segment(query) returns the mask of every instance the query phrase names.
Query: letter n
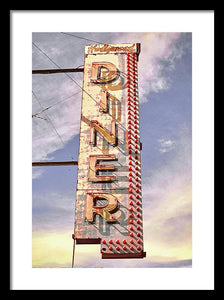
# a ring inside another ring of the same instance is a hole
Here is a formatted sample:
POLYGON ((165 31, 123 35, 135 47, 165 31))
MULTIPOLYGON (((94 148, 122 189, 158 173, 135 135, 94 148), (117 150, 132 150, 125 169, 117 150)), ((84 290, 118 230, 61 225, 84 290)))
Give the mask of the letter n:
POLYGON ((104 127, 101 123, 96 120, 92 120, 90 124, 91 127, 90 132, 90 144, 95 145, 96 143, 96 131, 102 135, 103 137, 110 145, 115 146, 117 141, 116 138, 116 121, 114 120, 111 121, 111 132, 104 127))

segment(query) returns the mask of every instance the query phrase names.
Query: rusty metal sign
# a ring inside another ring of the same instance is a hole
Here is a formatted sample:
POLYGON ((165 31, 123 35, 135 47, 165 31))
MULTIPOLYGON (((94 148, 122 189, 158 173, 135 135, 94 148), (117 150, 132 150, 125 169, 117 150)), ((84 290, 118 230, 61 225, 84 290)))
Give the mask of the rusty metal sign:
POLYGON ((141 162, 140 153, 141 149, 139 119, 138 78, 137 66, 140 47, 139 43, 104 45, 106 44, 89 45, 85 47, 85 57, 81 116, 79 153, 75 216, 75 224, 73 237, 76 244, 101 244, 102 258, 142 258, 146 256, 143 246, 142 192, 141 187, 141 162))

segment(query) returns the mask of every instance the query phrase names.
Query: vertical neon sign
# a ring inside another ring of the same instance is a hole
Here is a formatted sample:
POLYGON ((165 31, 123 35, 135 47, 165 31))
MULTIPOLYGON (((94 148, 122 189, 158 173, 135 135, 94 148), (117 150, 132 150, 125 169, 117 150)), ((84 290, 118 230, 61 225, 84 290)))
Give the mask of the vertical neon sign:
POLYGON ((141 162, 140 153, 141 149, 139 125, 138 73, 137 68, 138 57, 140 52, 140 43, 132 44, 111 44, 107 45, 101 44, 86 46, 85 51, 85 58, 82 103, 82 112, 80 128, 80 138, 76 200, 74 239, 77 244, 101 244, 102 258, 141 258, 145 257, 143 242, 142 196, 141 185, 141 162))

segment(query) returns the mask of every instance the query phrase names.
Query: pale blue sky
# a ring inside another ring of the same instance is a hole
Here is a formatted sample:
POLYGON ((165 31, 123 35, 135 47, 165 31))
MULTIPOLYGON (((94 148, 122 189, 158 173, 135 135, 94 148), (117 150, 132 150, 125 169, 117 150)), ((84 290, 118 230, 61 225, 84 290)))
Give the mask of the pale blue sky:
MULTIPOLYGON (((183 207, 179 200, 185 197, 178 194, 177 213, 175 211, 175 201, 172 200, 173 213, 169 212, 159 219, 159 212, 167 208, 167 195, 181 190, 185 191, 186 186, 191 186, 192 87, 192 54, 191 33, 156 33, 152 34, 130 33, 70 33, 81 37, 105 43, 128 42, 141 42, 141 50, 139 64, 140 131, 143 148, 141 153, 142 163, 143 201, 144 208, 143 217, 145 222, 144 237, 148 244, 158 243, 159 247, 170 248, 169 253, 180 248, 185 244, 191 245, 191 200, 183 200, 183 207), (156 236, 156 225, 158 227, 156 236)), ((78 94, 38 115, 43 118, 49 117, 57 130, 62 140, 62 142, 49 121, 33 117, 33 161, 44 160, 71 160, 71 155, 76 161, 78 157, 80 109, 81 105, 81 95, 80 88, 69 78, 64 74, 52 75, 33 75, 33 115, 41 110, 40 104, 45 108, 76 93, 78 94)), ((73 232, 73 228, 77 166, 65 166, 63 167, 49 167, 33 168, 33 232, 49 232, 60 230, 73 232)), ((60 33, 33 33, 33 69, 55 68, 56 66, 48 59, 50 58, 62 68, 71 68, 84 64, 84 46, 93 42, 60 33)), ((168 254, 164 256, 159 249, 158 256, 154 254, 153 260, 147 259, 140 261, 134 260, 130 267, 167 267, 187 267, 191 266, 190 249, 186 257, 168 254)), ((114 261, 97 260, 103 267, 117 267, 114 261)), ((79 263, 79 267, 94 266, 96 262, 87 259, 79 263)), ((73 74, 68 74, 82 86, 82 74, 73 74)), ((63 266, 56 261, 52 265, 63 266)), ((119 267, 127 264, 119 261, 119 267)), ((72 239, 71 241, 71 255, 72 253, 72 239)), ((69 260, 66 266, 70 264, 69 260)))

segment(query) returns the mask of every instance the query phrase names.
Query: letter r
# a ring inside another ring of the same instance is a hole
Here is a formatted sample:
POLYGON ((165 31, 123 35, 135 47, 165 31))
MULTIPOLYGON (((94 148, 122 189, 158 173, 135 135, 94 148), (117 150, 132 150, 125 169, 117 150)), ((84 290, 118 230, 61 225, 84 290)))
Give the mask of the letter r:
POLYGON ((99 215, 108 222, 110 223, 118 221, 111 215, 113 214, 109 213, 113 211, 117 208, 118 202, 116 198, 116 197, 111 194, 103 193, 87 193, 86 210, 85 221, 92 222, 94 221, 94 214, 98 214, 99 215), (99 199, 103 200, 107 200, 108 202, 106 205, 100 206, 95 205, 96 200, 100 200, 99 199))

